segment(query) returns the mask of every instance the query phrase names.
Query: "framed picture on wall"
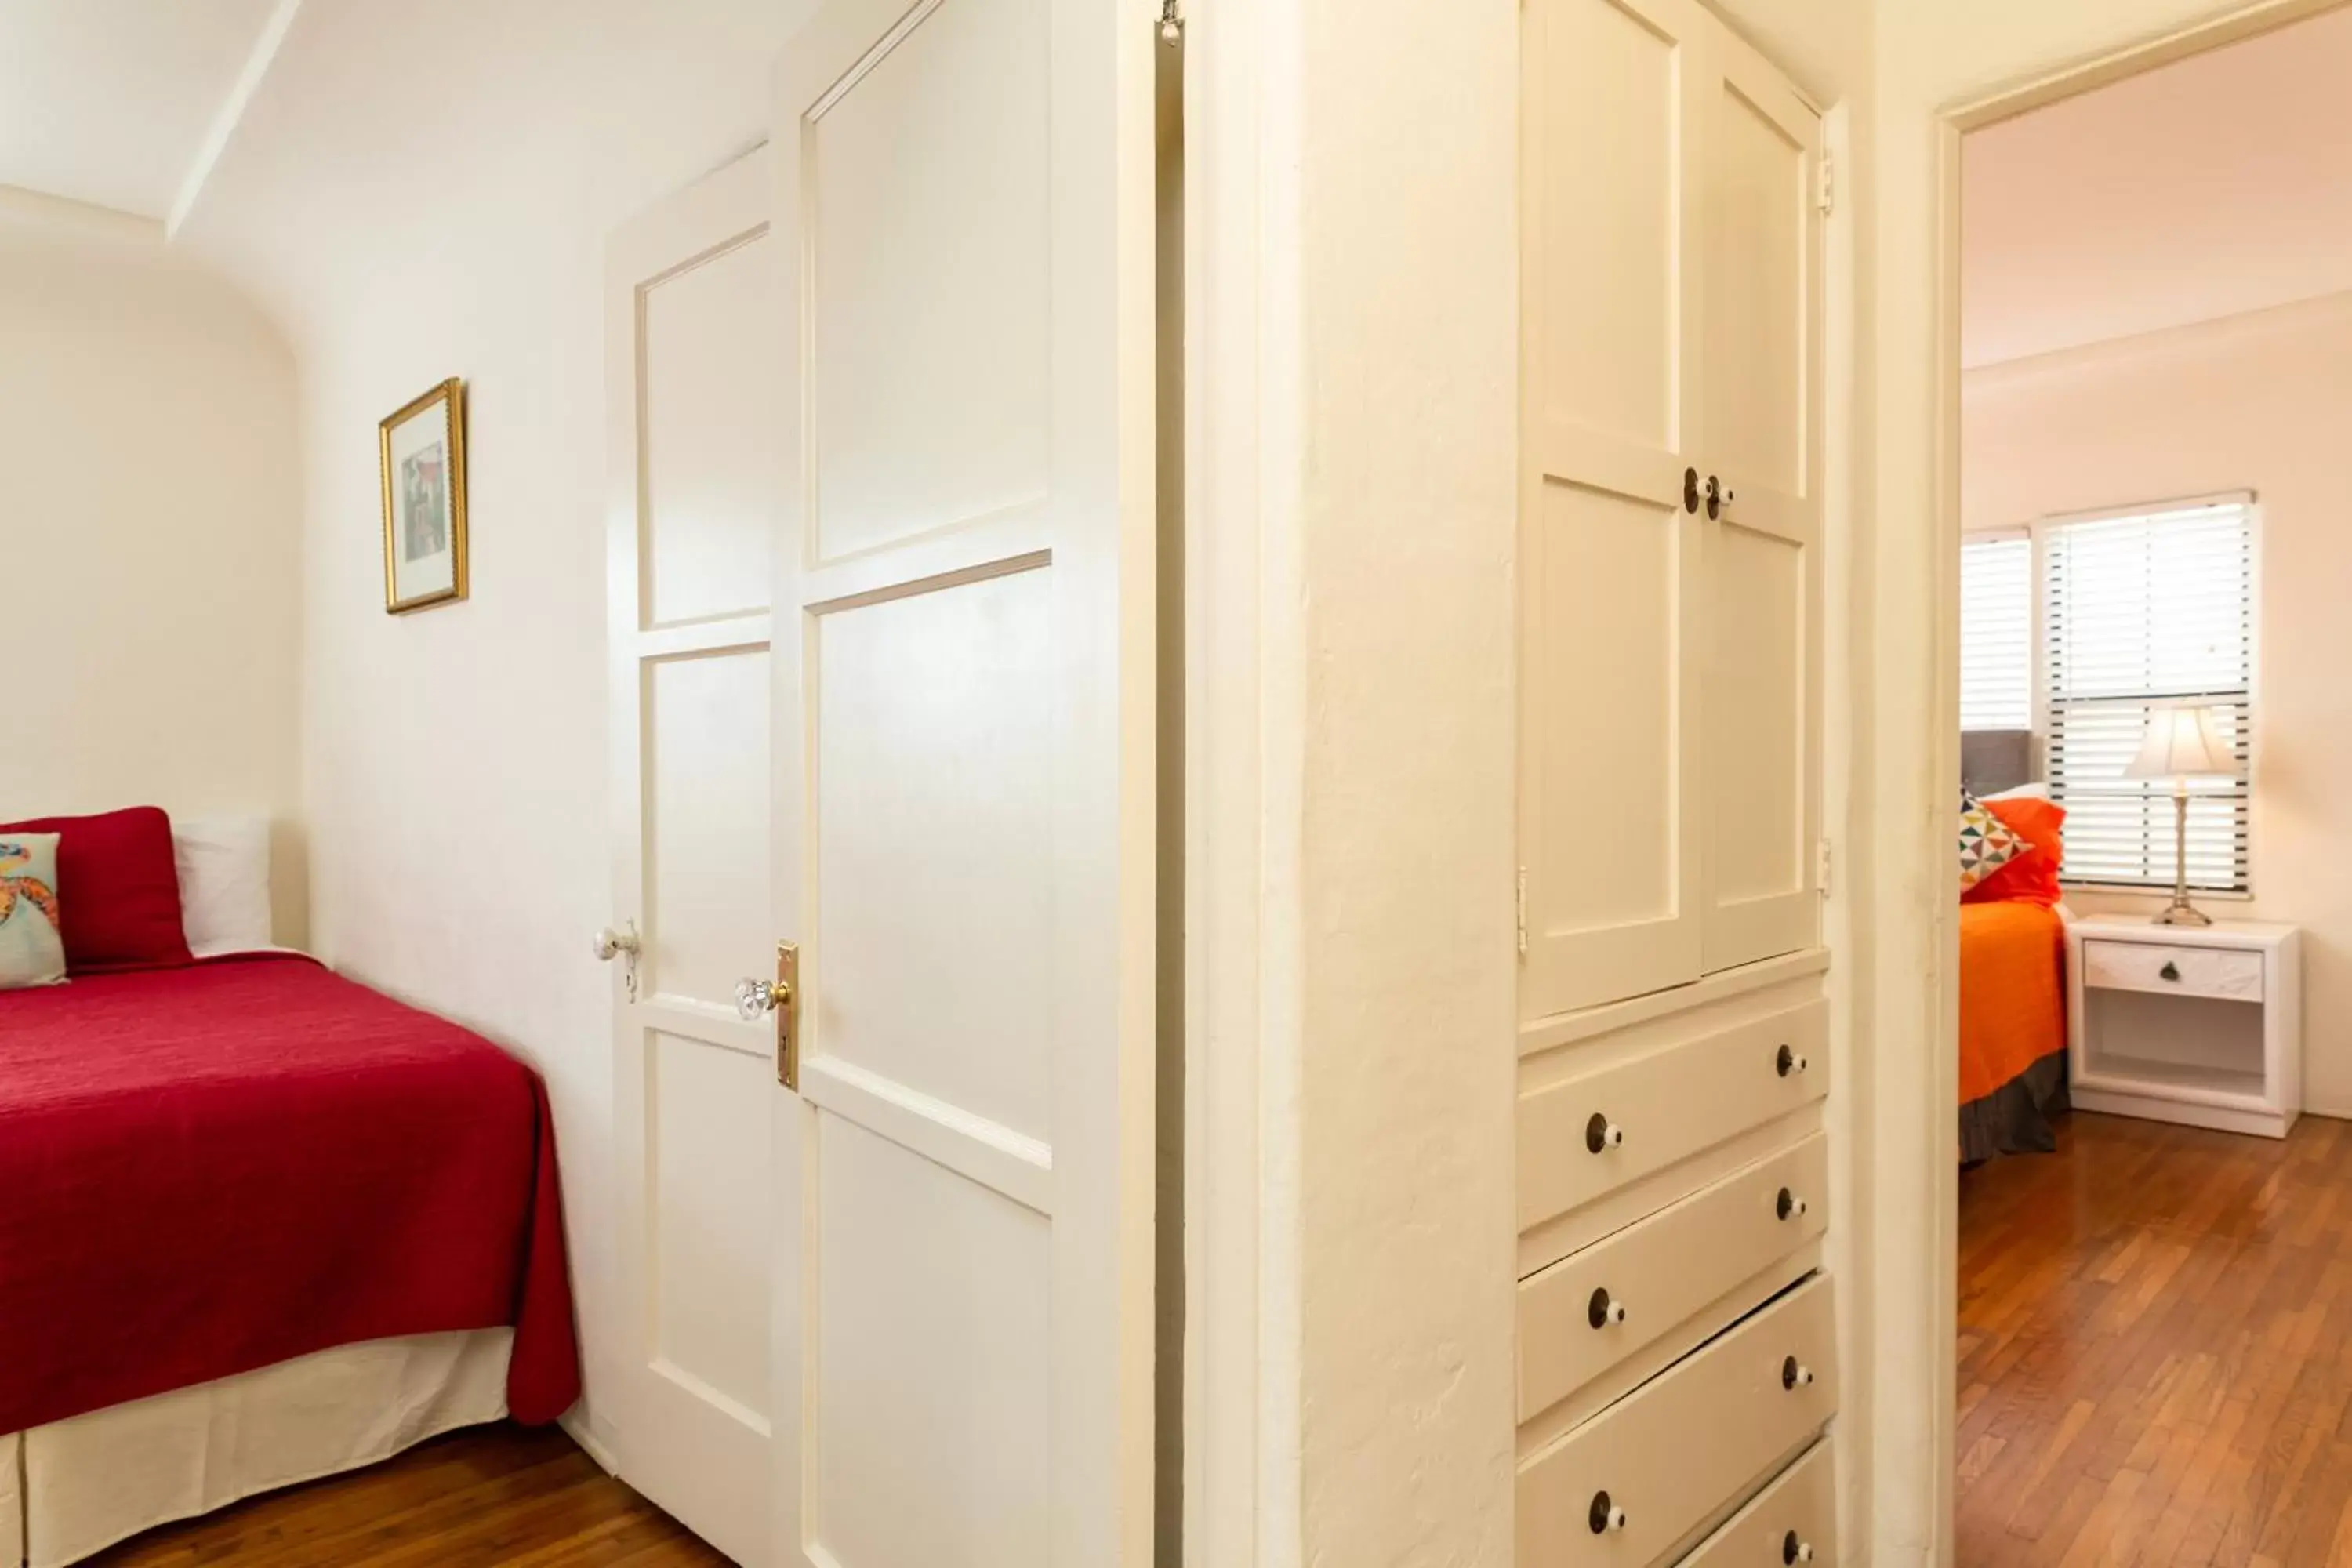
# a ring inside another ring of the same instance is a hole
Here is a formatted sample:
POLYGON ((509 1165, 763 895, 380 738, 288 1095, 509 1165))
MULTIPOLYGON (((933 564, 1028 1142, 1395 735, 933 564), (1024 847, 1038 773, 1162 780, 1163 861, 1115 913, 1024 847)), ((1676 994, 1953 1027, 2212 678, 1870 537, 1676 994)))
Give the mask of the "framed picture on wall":
POLYGON ((379 424, 386 610, 394 615, 467 597, 467 482, 464 383, 453 376, 416 398, 379 424))

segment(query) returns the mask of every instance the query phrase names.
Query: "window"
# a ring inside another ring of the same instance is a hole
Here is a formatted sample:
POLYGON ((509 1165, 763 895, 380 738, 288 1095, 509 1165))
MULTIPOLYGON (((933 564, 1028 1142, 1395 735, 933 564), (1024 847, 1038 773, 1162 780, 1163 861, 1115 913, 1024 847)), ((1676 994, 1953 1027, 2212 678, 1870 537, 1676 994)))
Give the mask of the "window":
POLYGON ((2025 731, 2032 724, 2032 539, 2025 533, 1975 538, 1963 544, 1961 557, 1961 596, 1960 725, 1965 731, 2025 731))
POLYGON ((2239 765, 2230 784, 2191 796, 2187 867, 2190 886, 2210 891, 2248 890, 2248 763, 2253 660, 2253 525, 2249 498, 2159 510, 2049 522, 2038 532, 2043 601, 2042 695, 2051 792, 2067 807, 2065 879, 2078 882, 2169 886, 2173 880, 2174 824, 2169 782, 2126 779, 2122 773, 2137 750, 2151 710, 2170 701, 2197 700, 2220 703, 2239 765))

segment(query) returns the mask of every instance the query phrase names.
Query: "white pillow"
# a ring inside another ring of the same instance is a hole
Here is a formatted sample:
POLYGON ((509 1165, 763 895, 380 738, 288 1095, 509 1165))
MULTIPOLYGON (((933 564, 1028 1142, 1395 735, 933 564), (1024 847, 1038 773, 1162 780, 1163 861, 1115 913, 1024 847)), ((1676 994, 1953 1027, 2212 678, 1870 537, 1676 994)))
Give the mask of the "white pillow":
POLYGON ((2027 799, 2048 801, 2053 799, 2049 785, 2042 781, 2021 784, 1998 793, 1980 795, 1979 798, 1988 801, 2027 799))
POLYGON ((238 816, 188 820, 173 817, 172 826, 183 910, 184 931, 192 953, 199 957, 270 947, 273 936, 270 883, 269 820, 265 816, 238 816))

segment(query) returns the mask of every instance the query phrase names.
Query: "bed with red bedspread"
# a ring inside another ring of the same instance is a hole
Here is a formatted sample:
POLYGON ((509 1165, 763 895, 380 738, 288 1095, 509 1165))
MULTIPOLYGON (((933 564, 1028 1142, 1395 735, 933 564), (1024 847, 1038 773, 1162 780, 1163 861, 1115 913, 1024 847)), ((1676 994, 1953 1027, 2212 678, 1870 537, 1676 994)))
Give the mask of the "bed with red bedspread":
POLYGON ((77 979, 66 985, 0 993, 0 1435, 260 1368, 328 1348, 396 1336, 513 1326, 508 1404, 520 1421, 550 1422, 575 1401, 581 1381, 563 1242, 552 1126, 543 1086, 534 1071, 479 1037, 345 980, 306 958, 284 953, 77 979))

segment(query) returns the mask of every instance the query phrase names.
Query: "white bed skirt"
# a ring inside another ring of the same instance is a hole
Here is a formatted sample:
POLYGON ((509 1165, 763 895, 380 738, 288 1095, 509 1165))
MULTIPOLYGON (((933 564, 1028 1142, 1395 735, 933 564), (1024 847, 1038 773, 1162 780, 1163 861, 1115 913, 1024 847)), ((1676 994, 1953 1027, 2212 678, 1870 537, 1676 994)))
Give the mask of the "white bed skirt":
POLYGON ((202 1515, 248 1496, 377 1463, 430 1436, 504 1417, 512 1330, 499 1329, 378 1341, 331 1350, 252 1373, 116 1406, 16 1435, 0 1436, 0 1565, 62 1568, 154 1525, 202 1515))

